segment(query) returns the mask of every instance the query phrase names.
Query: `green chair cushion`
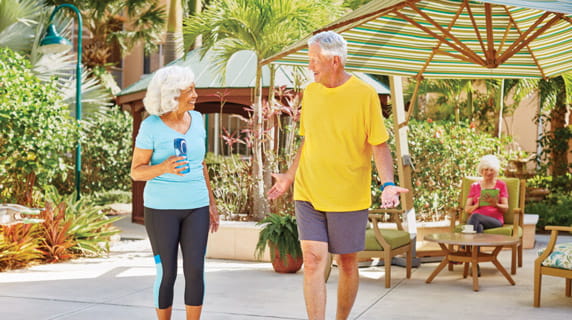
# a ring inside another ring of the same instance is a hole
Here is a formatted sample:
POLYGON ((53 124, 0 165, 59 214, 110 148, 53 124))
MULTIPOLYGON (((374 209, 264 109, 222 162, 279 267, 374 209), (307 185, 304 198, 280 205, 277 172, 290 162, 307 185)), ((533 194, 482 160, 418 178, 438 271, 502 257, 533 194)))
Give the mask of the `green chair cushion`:
MULTIPOLYGON (((563 269, 572 270, 572 243, 564 243, 555 245, 553 252, 542 262, 543 267, 544 266, 563 269)), ((539 257, 545 249, 538 250, 539 257)))
MULTIPOLYGON (((380 231, 385 240, 388 242, 392 249, 398 248, 402 246, 407 245, 410 241, 410 236, 408 232, 394 229, 380 229, 380 231)), ((365 251, 383 251, 383 249, 376 239, 373 228, 366 230, 365 245, 365 251)))
MULTIPOLYGON (((514 226, 505 224, 501 227, 497 228, 493 228, 484 230, 484 233, 491 234, 497 234, 511 236, 513 235, 513 230, 514 226)), ((458 233, 462 231, 462 225, 457 225, 454 230, 454 232, 458 233)), ((521 227, 517 227, 517 233, 519 237, 522 237, 523 231, 521 227)))

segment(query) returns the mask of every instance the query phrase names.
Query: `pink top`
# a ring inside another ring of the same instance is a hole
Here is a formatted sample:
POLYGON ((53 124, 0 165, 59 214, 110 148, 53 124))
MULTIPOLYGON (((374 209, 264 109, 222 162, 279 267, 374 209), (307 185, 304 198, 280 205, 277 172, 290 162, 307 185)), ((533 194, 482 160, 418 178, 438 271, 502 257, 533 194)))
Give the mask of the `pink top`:
MULTIPOLYGON (((495 218, 504 224, 504 216, 502 212, 498 208, 491 206, 482 206, 484 207, 479 207, 472 212, 481 214, 495 218)), ((478 200, 476 198, 480 197, 481 191, 481 187, 480 182, 476 182, 471 185, 468 197, 473 199, 472 205, 478 204, 478 200)), ((506 183, 502 181, 497 179, 494 189, 499 189, 499 200, 502 198, 508 198, 508 193, 506 183)))

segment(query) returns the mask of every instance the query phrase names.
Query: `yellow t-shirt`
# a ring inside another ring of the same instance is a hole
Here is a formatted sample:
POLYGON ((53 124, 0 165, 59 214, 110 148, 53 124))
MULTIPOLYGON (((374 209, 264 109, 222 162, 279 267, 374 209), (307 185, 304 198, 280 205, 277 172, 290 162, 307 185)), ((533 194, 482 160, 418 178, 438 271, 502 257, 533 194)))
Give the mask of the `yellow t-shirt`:
POLYGON ((315 82, 308 85, 304 92, 300 125, 300 135, 305 137, 299 165, 296 174, 294 188, 294 199, 311 202, 315 209, 321 211, 338 212, 362 210, 370 207, 371 203, 370 185, 371 181, 371 160, 372 156, 371 145, 378 145, 388 140, 388 134, 383 122, 381 107, 377 92, 369 85, 353 76, 339 87, 329 88, 315 82))

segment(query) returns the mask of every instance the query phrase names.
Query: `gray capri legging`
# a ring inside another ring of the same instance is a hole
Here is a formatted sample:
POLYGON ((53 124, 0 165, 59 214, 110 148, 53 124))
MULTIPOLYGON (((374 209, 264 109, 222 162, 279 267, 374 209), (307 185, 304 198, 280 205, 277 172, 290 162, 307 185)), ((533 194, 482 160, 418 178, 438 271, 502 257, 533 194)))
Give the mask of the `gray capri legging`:
POLYGON ((473 225, 476 233, 482 233, 486 229, 502 227, 503 224, 498 219, 485 215, 478 213, 472 213, 468 220, 466 224, 473 225))
POLYGON ((153 252, 157 273, 153 292, 155 308, 164 309, 172 306, 174 286, 177 273, 178 248, 180 244, 183 260, 183 268, 185 280, 185 304, 191 306, 199 306, 203 304, 204 290, 204 262, 210 222, 209 205, 201 208, 181 210, 167 210, 153 209, 145 207, 144 212, 145 225, 153 252))

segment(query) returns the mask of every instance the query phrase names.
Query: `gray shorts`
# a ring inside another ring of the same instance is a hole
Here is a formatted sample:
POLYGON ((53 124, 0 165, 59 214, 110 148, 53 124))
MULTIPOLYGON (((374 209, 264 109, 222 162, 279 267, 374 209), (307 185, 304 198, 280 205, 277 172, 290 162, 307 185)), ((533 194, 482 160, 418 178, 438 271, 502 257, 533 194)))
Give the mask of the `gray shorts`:
POLYGON ((339 212, 325 212, 315 210, 310 202, 302 201, 295 201, 295 207, 298 230, 300 240, 306 240, 328 242, 328 249, 330 253, 341 254, 352 253, 362 251, 365 247, 365 232, 368 219, 368 209, 355 211, 339 212))

